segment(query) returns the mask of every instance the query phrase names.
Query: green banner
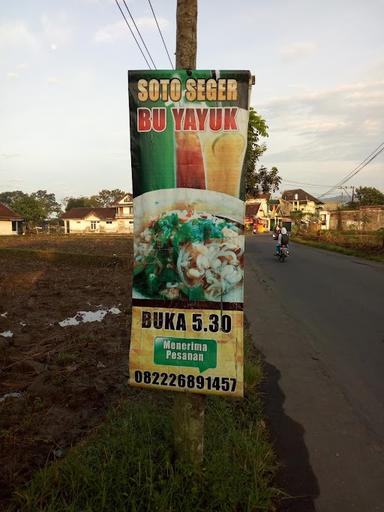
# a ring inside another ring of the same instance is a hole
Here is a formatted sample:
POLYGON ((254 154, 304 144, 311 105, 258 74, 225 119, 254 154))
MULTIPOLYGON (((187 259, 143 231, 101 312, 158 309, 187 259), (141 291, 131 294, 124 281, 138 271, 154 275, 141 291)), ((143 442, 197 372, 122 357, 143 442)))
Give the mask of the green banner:
POLYGON ((202 372, 210 368, 216 368, 217 364, 217 342, 213 340, 166 337, 160 336, 155 338, 154 347, 154 360, 155 364, 176 366, 196 367, 202 372))

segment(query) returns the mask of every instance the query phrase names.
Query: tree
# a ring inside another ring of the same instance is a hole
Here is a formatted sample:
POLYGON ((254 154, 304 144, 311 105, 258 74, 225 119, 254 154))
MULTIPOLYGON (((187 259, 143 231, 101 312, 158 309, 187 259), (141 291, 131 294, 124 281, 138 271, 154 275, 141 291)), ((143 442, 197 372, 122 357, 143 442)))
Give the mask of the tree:
POLYGON ((57 218, 61 212, 60 204, 56 202, 55 194, 49 193, 45 190, 38 190, 38 191, 28 194, 21 191, 9 191, 0 193, 0 201, 5 203, 12 209, 24 217, 25 221, 28 223, 40 223, 50 218, 57 218))
POLYGON ((65 208, 66 211, 76 207, 108 207, 124 197, 127 193, 120 189, 107 190, 109 189, 102 189, 98 194, 90 196, 70 197, 66 197, 64 201, 66 205, 65 208))
POLYGON ((305 215, 303 211, 299 210, 292 210, 290 213, 291 218, 293 221, 295 225, 295 231, 299 234, 300 234, 303 220, 304 216, 305 215))
POLYGON ((39 224, 43 222, 47 217, 45 208, 42 202, 41 202, 36 198, 31 195, 25 194, 24 197, 19 197, 13 201, 12 207, 16 212, 20 214, 29 225, 34 224, 39 224))
POLYGON ((31 194, 30 196, 38 201, 45 212, 45 219, 59 217, 61 213, 61 207, 56 200, 54 193, 49 193, 45 190, 39 190, 31 194))
POLYGON ((374 187, 358 187, 355 192, 356 197, 358 204, 363 206, 370 205, 384 205, 384 195, 381 191, 374 187))
POLYGON ((11 191, 1 192, 0 195, 0 201, 8 206, 13 209, 13 204, 15 200, 24 197, 28 195, 23 192, 18 190, 16 191, 11 191))
POLYGON ((266 167, 262 166, 255 174, 256 180, 256 189, 258 192, 261 191, 265 194, 270 192, 274 192, 278 189, 282 179, 278 174, 278 170, 276 167, 272 167, 270 172, 266 167))
POLYGON ((281 182, 281 177, 278 176, 278 169, 273 166, 270 172, 264 165, 258 170, 256 170, 257 163, 259 159, 267 149, 265 144, 260 142, 261 137, 268 138, 268 127, 265 120, 251 107, 249 115, 248 134, 246 156, 246 169, 245 190, 247 198, 257 196, 260 192, 267 193, 277 191, 281 182))
POLYGON ((98 201, 97 196, 88 197, 84 196, 79 196, 81 197, 68 197, 64 198, 65 207, 65 211, 68 211, 73 208, 78 207, 98 207, 100 206, 98 201))
POLYGON ((117 189, 110 190, 106 189, 104 189, 99 192, 97 196, 91 196, 97 198, 100 207, 106 207, 110 206, 119 200, 123 198, 126 194, 123 190, 117 189))

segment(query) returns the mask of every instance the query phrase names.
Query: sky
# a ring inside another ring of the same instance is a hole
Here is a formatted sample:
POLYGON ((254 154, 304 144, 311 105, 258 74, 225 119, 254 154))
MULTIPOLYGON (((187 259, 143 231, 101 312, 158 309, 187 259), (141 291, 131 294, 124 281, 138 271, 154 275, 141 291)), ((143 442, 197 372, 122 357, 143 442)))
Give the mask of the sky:
MULTIPOLYGON (((265 119, 269 127, 268 149, 259 163, 268 167, 277 166, 283 181, 279 191, 300 187, 317 196, 325 192, 343 178, 384 141, 384 0, 267 0, 198 0, 197 67, 201 69, 249 69, 256 78, 250 103, 265 119)), ((41 188, 54 193, 59 201, 69 196, 92 195, 105 188, 132 191, 130 160, 127 69, 149 69, 113 0, 0 0, 0 191, 19 190, 30 193, 41 188)), ((127 0, 127 4, 158 69, 170 69, 170 64, 147 0, 127 0)), ((170 54, 174 59, 176 32, 176 0, 150 0, 170 54)), ((374 186, 384 191, 384 151, 349 182, 347 186, 374 186)))

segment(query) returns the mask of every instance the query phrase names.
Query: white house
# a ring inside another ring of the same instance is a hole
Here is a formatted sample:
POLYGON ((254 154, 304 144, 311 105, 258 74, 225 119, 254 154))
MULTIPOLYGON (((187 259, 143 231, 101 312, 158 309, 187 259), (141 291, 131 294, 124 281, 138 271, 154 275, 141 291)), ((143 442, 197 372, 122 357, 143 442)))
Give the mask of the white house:
POLYGON ((329 229, 330 219, 330 212, 324 209, 324 203, 302 189, 294 189, 283 192, 281 202, 281 207, 284 212, 289 215, 291 212, 300 211, 303 213, 303 217, 302 222, 308 223, 311 217, 318 215, 321 229, 329 229))
POLYGON ((98 233, 112 234, 133 233, 133 204, 131 194, 127 194, 119 201, 109 207, 80 207, 72 208, 60 217, 64 220, 65 234, 71 234, 98 233))
POLYGON ((23 220, 22 216, 13 211, 13 210, 4 204, 0 202, 0 235, 16 235, 21 233, 23 220))

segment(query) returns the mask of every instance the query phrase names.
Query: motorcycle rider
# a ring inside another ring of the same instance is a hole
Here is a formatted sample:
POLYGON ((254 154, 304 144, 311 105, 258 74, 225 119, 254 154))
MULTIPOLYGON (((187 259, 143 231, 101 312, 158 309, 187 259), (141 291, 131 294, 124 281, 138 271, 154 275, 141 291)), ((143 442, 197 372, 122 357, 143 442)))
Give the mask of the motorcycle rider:
POLYGON ((279 235, 281 232, 281 227, 278 225, 276 225, 273 235, 274 239, 276 239, 277 240, 279 235))
POLYGON ((289 236, 286 228, 284 227, 283 226, 278 236, 277 243, 275 249, 275 254, 277 255, 279 254, 281 245, 283 245, 287 247, 287 251, 288 250, 289 238, 289 236))

